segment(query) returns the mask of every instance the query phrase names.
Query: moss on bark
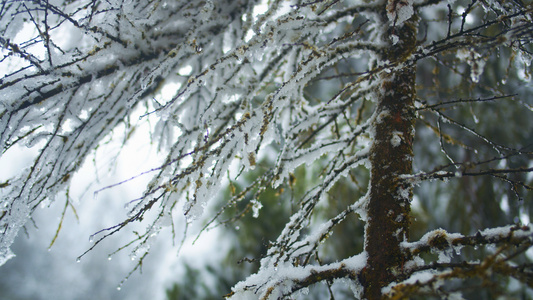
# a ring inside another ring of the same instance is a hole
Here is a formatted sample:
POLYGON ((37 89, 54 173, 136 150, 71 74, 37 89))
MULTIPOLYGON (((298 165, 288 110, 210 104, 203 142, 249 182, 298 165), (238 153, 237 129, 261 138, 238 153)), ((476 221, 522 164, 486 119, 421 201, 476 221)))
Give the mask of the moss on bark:
MULTIPOLYGON (((415 66, 406 66, 382 75, 383 82, 379 94, 378 105, 374 123, 375 133, 370 158, 372 166, 372 173, 370 187, 370 200, 367 208, 369 218, 365 234, 365 249, 368 254, 368 262, 367 266, 360 276, 360 280, 364 287, 364 297, 368 299, 380 299, 382 288, 393 282, 403 267, 403 263, 408 259, 407 254, 402 251, 400 243, 408 238, 410 207, 410 201, 412 197, 412 187, 400 180, 400 174, 412 174, 412 143, 414 136, 414 101, 416 93, 415 84, 415 66)), ((401 64, 412 52, 416 45, 416 21, 414 17, 401 28, 391 28, 389 32, 398 36, 399 41, 384 52, 383 59, 401 64)))

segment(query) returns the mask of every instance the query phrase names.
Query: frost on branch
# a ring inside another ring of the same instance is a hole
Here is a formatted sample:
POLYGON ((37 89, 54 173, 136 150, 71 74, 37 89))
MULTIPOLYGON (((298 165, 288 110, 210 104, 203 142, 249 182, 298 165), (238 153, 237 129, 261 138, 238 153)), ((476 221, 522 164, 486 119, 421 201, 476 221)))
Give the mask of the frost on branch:
MULTIPOLYGON (((356 99, 336 100, 334 106, 294 114, 290 123, 279 118, 293 109, 304 110, 303 86, 323 69, 339 60, 338 51, 348 55, 372 46, 367 43, 337 41, 340 49, 327 47, 319 51, 301 41, 317 36, 329 21, 317 17, 313 20, 303 18, 300 11, 283 13, 275 20, 261 19, 253 26, 256 33, 249 41, 243 42, 251 24, 254 1, 211 1, 190 3, 186 1, 137 3, 87 1, 59 6, 39 2, 27 3, 11 2, 2 12, 4 63, 13 69, 2 78, 1 89, 6 98, 2 103, 0 144, 5 152, 18 143, 41 149, 32 166, 3 187, 2 248, 6 254, 15 236, 35 208, 67 187, 72 176, 84 160, 113 129, 124 122, 129 126, 127 116, 141 104, 148 108, 145 118, 157 117, 154 136, 167 146, 165 163, 147 173, 155 174, 142 197, 129 202, 129 217, 120 224, 102 232, 106 236, 134 221, 140 221, 155 204, 163 211, 176 207, 175 202, 179 200, 189 221, 198 218, 209 199, 216 195, 231 163, 239 156, 235 169, 252 169, 262 145, 285 138, 287 148, 293 143, 291 135, 298 134, 322 119, 334 116, 356 99), (18 31, 13 28, 21 18, 36 19, 32 27, 36 45, 16 44, 18 31), (147 96, 157 93, 167 79, 177 81, 178 88, 172 97, 158 100, 147 96), (287 64, 287 59, 306 56, 314 59, 287 64), (172 73, 185 67, 191 70, 187 75, 176 77, 172 73), (275 89, 266 96, 264 88, 265 83, 273 83, 275 89), (79 38, 77 43, 69 43, 73 37, 79 38), (257 96, 265 97, 263 102, 257 102, 257 96), (15 61, 23 65, 17 70, 15 61)), ((303 162, 308 155, 317 157, 355 142, 355 137, 343 140, 320 140, 314 150, 303 150, 296 155, 289 153, 282 160, 292 161, 297 157, 303 162)), ((296 162, 286 166, 281 163, 274 174, 277 181, 302 162, 296 162)), ((142 244, 165 220, 157 216, 152 226, 140 240, 142 244)))
POLYGON ((237 221, 249 212, 258 221, 270 208, 259 200, 264 191, 274 189, 281 204, 289 203, 291 217, 261 257, 258 272, 235 286, 231 298, 278 299, 323 282, 333 295, 335 283, 346 282, 356 297, 378 298, 384 293, 412 293, 427 288, 442 297, 439 278, 461 278, 450 255, 463 248, 494 244, 505 247, 487 256, 480 253, 480 263, 465 262, 478 271, 485 262, 500 273, 518 277, 521 283, 529 269, 517 270, 509 263, 500 264, 500 256, 510 244, 528 248, 530 231, 519 226, 471 234, 476 228, 495 227, 482 218, 471 225, 467 217, 450 215, 439 206, 455 207, 452 212, 481 207, 498 210, 507 225, 525 212, 505 210, 504 196, 521 199, 531 191, 529 156, 529 130, 501 132, 503 115, 509 123, 517 115, 531 112, 531 105, 510 87, 499 84, 505 79, 529 74, 532 23, 528 8, 515 1, 502 3, 495 1, 269 1, 260 15, 256 11, 265 4, 259 0, 153 1, 81 1, 7 1, 0 11, 1 66, 6 72, 0 82, 0 143, 2 155, 21 146, 40 149, 32 164, 1 185, 0 238, 0 265, 11 256, 10 244, 38 206, 49 203, 67 188, 83 163, 98 152, 99 145, 117 139, 124 146, 135 126, 152 126, 146 141, 156 144, 162 158, 157 166, 118 182, 104 182, 96 194, 143 176, 152 176, 143 193, 134 199, 119 199, 127 205, 127 216, 119 223, 95 232, 92 250, 106 238, 137 222, 146 225, 126 247, 140 268, 155 238, 169 226, 175 237, 181 215, 186 223, 208 220, 203 230, 237 221), (460 191, 468 190, 468 199, 448 196, 452 188, 432 195, 425 185, 446 178, 460 191), (431 217, 418 242, 410 242, 412 216, 424 210, 431 217), (349 240, 360 243, 347 250, 332 243, 349 223, 365 233, 351 233, 349 240), (470 224, 452 231, 462 232, 454 235, 442 230, 425 232, 443 226, 447 218, 470 224), (458 209, 452 199, 460 199, 471 207, 458 209), (226 199, 217 199, 229 184, 230 193, 226 199), (313 173, 305 179, 296 175, 303 169, 313 173), (298 182, 306 182, 299 194, 295 192, 298 182), (232 209, 236 212, 226 220, 224 214, 232 209), (493 194, 475 197, 487 189, 493 194), (505 109, 494 108, 505 100, 505 109), (436 255, 427 259, 421 252, 436 255))
MULTIPOLYGON (((460 234, 451 234, 441 229, 429 232, 416 242, 403 244, 403 248, 416 255, 414 259, 406 264, 406 270, 409 275, 406 280, 392 284, 384 290, 388 298, 394 299, 409 298, 415 291, 419 290, 431 293, 435 293, 449 281, 458 278, 483 278, 498 275, 521 277, 520 280, 528 280, 524 276, 529 277, 530 275, 520 274, 520 268, 511 262, 512 257, 522 254, 533 245, 533 231, 530 226, 508 226, 479 231, 473 236, 464 236, 460 234), (468 261, 452 262, 453 255, 459 256, 463 248, 467 246, 481 247, 487 245, 492 248, 489 255, 482 261, 468 261), (434 253, 439 257, 438 261, 427 264, 421 257, 421 254, 429 252, 434 253)), ((531 272, 530 268, 526 266, 526 273, 531 272)))
MULTIPOLYGON (((40 148, 40 154, 29 169, 24 170, 3 187, 0 251, 7 254, 10 244, 33 210, 43 201, 50 200, 69 184, 71 177, 102 139, 121 123, 128 122, 127 117, 147 95, 156 92, 166 77, 183 65, 193 65, 197 72, 206 66, 194 63, 200 52, 205 54, 204 63, 216 64, 225 34, 232 31, 234 39, 243 35, 240 14, 251 8, 242 1, 219 2, 216 10, 211 10, 209 5, 184 1, 165 2, 161 1, 125 3, 121 1, 61 3, 56 6, 47 2, 14 2, 5 3, 1 11, 0 29, 2 33, 3 67, 8 71, 0 83, 3 96, 0 114, 0 145, 4 153, 17 144, 40 148), (21 38, 34 39, 35 43, 17 44, 17 23, 32 21, 33 36, 21 38), (200 11, 203 19, 196 20, 200 11), (72 39, 78 39, 78 43, 70 43, 72 39)), ((202 103, 210 91, 202 91, 198 75, 181 78, 182 94, 189 93, 188 101, 180 101, 178 95, 168 105, 181 106, 183 116, 199 114, 187 108, 191 102, 202 103)), ((196 136, 206 128, 183 122, 182 130, 185 136, 196 136)), ((171 155, 193 149, 194 138, 172 148, 171 155)), ((162 122, 179 121, 180 115, 172 115, 160 108, 162 122)), ((205 195, 200 174, 208 171, 196 169, 196 190, 205 195)), ((228 104, 220 108, 228 110, 220 117, 233 118, 228 112, 235 112, 236 104, 228 104)), ((160 174, 153 184, 162 187, 160 174)), ((207 104, 194 108, 206 111, 207 104)), ((156 191, 148 190, 143 200, 156 191)), ((226 58, 235 64, 237 58, 226 58)), ((166 165, 161 171, 169 172, 166 165)), ((222 79, 232 75, 227 73, 222 79)))
POLYGON ((413 5, 413 0, 388 0, 386 9, 388 18, 390 23, 401 28, 404 22, 410 18, 414 14, 413 5))

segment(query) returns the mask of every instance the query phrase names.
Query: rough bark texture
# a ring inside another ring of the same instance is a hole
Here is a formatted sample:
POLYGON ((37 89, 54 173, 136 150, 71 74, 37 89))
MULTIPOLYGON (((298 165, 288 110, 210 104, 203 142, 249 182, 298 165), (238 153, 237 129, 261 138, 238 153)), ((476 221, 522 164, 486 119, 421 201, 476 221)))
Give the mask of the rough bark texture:
MULTIPOLYGON (((368 254, 368 263, 360 278, 364 288, 364 298, 369 299, 381 299, 381 289, 392 282, 401 271, 403 264, 408 258, 400 247, 400 243, 408 238, 410 203, 412 192, 411 186, 405 184, 398 178, 402 174, 412 174, 412 143, 414 136, 414 101, 416 93, 415 86, 415 66, 406 66, 401 69, 384 74, 377 111, 377 116, 374 122, 375 133, 370 158, 372 165, 372 171, 368 209, 369 220, 366 230, 365 250, 368 254)), ((384 59, 393 62, 402 62, 414 50, 416 43, 416 20, 410 20, 404 24, 402 28, 391 28, 391 32, 399 36, 399 41, 384 52, 384 59)))

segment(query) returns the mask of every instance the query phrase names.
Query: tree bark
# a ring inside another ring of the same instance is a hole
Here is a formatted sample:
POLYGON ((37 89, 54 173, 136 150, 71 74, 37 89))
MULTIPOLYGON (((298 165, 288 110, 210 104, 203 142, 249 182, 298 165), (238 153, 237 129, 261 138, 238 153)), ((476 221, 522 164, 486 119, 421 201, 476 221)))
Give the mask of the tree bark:
MULTIPOLYGON (((365 249, 368 255, 367 266, 360 275, 360 280, 364 288, 364 298, 369 299, 380 299, 382 295, 382 288, 394 281, 401 272, 405 261, 409 259, 408 255, 400 248, 400 243, 408 239, 410 207, 410 203, 412 196, 412 187, 401 180, 399 175, 412 173, 412 166, 415 111, 414 110, 416 67, 407 65, 389 73, 383 71, 381 89, 379 93, 378 105, 374 122, 374 141, 371 149, 370 160, 372 169, 368 207, 368 221, 365 234, 365 249)), ((416 48, 417 20, 414 16, 400 28, 391 27, 389 32, 398 36, 399 40, 396 44, 392 44, 383 54, 382 60, 401 64, 416 48)))

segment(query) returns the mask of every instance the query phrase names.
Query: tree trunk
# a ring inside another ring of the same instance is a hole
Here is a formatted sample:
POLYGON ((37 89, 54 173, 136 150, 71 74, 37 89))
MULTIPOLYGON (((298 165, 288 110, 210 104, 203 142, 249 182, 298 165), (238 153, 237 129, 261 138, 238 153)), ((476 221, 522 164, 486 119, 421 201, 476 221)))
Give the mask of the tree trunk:
MULTIPOLYGON (((389 73, 383 72, 383 81, 379 95, 377 113, 374 122, 375 133, 370 158, 372 166, 372 172, 370 184, 370 197, 367 209, 369 218, 365 234, 365 249, 368 255, 368 261, 367 266, 361 274, 360 280, 364 287, 364 298, 369 299, 380 299, 382 294, 382 288, 394 281, 408 258, 399 246, 401 242, 407 240, 409 228, 410 201, 412 197, 412 187, 400 180, 399 175, 412 173, 412 160, 413 156, 412 143, 414 136, 414 122, 415 116, 414 107, 416 70, 415 66, 406 66, 389 73)), ((402 63, 413 51, 416 45, 416 29, 417 21, 414 16, 400 28, 392 28, 388 31, 398 36, 400 41, 393 45, 383 54, 383 60, 402 63)))

